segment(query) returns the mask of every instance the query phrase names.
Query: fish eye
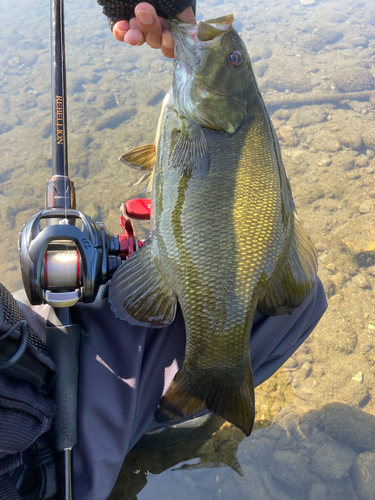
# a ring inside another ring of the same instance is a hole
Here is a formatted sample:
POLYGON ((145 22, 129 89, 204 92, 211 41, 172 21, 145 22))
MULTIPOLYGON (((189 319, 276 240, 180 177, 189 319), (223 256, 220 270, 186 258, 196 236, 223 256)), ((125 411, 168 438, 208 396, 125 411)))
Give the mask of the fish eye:
POLYGON ((234 51, 229 54, 228 58, 230 62, 233 66, 238 67, 242 65, 242 57, 241 53, 237 51, 234 51))

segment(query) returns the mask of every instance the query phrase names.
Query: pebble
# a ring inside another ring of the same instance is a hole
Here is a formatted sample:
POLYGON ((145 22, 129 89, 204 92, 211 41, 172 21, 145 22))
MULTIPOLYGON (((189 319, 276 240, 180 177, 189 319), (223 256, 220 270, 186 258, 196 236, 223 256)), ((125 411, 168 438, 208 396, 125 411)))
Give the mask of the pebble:
POLYGON ((354 478, 357 489, 360 493, 363 500, 374 500, 375 484, 375 453, 366 452, 358 455, 354 463, 353 471, 354 473, 354 478))
POLYGON ((299 144, 299 140, 295 131, 292 126, 281 126, 279 130, 279 133, 281 137, 289 146, 294 147, 298 145, 299 144))
POLYGON ((363 289, 371 289, 371 286, 368 280, 365 276, 358 274, 357 275, 353 277, 351 281, 357 287, 363 289))
POLYGON ((311 363, 307 362, 304 362, 298 371, 299 375, 301 379, 305 379, 309 377, 310 376, 312 371, 312 367, 311 363))
POLYGON ((371 199, 367 199, 369 200, 365 200, 359 207, 359 212, 362 213, 370 213, 375 204, 375 200, 371 199))
POLYGON ((364 372, 360 371, 354 375, 351 379, 351 380, 356 381, 360 383, 363 383, 363 373, 364 372))
POLYGON ((321 420, 323 425, 327 431, 332 437, 349 445, 355 449, 363 451, 371 451, 375 452, 375 417, 359 409, 344 403, 334 402, 326 405, 322 408, 321 415, 321 420))

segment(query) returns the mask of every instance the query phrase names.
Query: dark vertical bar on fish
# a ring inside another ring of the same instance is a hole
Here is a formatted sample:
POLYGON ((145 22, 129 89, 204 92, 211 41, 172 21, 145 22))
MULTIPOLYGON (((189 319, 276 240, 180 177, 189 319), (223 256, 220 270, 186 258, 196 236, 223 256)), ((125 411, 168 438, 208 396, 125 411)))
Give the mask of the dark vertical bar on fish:
POLYGON ((68 176, 67 140, 66 127, 66 95, 65 52, 64 29, 64 4, 63 0, 51 0, 51 47, 52 69, 52 122, 53 154, 52 158, 53 168, 53 175, 57 175, 68 176))

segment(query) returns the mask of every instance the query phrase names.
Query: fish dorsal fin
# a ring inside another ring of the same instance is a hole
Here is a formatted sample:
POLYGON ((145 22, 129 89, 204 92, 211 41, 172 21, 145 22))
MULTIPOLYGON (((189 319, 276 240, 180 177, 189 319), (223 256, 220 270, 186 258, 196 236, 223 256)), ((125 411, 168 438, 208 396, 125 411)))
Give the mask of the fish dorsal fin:
POLYGON ((286 257, 280 261, 278 270, 275 274, 267 291, 258 304, 258 310, 261 314, 268 315, 276 315, 290 313, 296 308, 301 305, 312 289, 317 273, 317 254, 314 246, 295 212, 294 215, 294 225, 293 229, 294 233, 291 239, 289 252, 286 252, 286 257))
POLYGON ((183 124, 180 137, 177 142, 172 153, 171 160, 172 167, 178 169, 181 175, 192 175, 195 171, 198 175, 205 176, 209 169, 210 157, 207 142, 202 127, 198 124, 188 120, 183 120, 182 123, 183 124))
POLYGON ((130 167, 137 169, 141 171, 152 172, 155 164, 156 156, 156 148, 155 144, 148 144, 133 149, 123 155, 118 159, 130 167))
POLYGON ((146 244, 119 267, 111 280, 109 288, 109 301, 115 316, 127 321, 131 324, 156 328, 160 328, 173 322, 176 313, 177 299, 174 293, 168 285, 162 274, 152 261, 151 244, 146 244))

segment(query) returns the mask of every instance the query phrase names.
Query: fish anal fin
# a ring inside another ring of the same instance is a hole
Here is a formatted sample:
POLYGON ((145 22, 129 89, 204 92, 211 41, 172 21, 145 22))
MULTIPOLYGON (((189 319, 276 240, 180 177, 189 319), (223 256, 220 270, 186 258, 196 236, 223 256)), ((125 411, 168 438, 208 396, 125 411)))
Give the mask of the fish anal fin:
POLYGON ((192 122, 184 124, 181 134, 173 150, 170 163, 172 167, 179 170, 180 175, 189 175, 196 173, 204 177, 207 173, 209 169, 210 159, 207 142, 202 127, 199 125, 192 122))
POLYGON ((152 172, 155 164, 156 156, 156 148, 155 144, 148 144, 133 149, 130 151, 120 156, 119 160, 126 164, 128 166, 139 170, 148 172, 152 172))
POLYGON ((246 436, 250 436, 254 420, 254 397, 253 380, 251 368, 249 363, 242 384, 238 386, 230 385, 224 385, 220 382, 210 381, 204 378, 200 381, 192 377, 186 368, 184 367, 178 372, 167 391, 160 401, 156 418, 161 421, 167 420, 172 421, 177 421, 190 416, 191 417, 207 409, 227 420, 242 430, 246 436))
POLYGON ((314 246, 296 214, 294 214, 294 234, 291 240, 290 249, 285 258, 281 261, 278 272, 275 275, 266 293, 259 302, 257 308, 260 313, 266 315, 278 315, 290 313, 296 308, 301 305, 312 289, 317 273, 317 254, 314 246))
POLYGON ((110 283, 109 290, 109 301, 115 316, 125 320, 132 324, 149 327, 160 328, 173 322, 176 313, 177 303, 177 298, 156 266, 152 263, 151 252, 151 243, 143 247, 131 256, 129 260, 125 261, 118 269, 115 273, 110 283))

